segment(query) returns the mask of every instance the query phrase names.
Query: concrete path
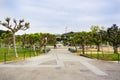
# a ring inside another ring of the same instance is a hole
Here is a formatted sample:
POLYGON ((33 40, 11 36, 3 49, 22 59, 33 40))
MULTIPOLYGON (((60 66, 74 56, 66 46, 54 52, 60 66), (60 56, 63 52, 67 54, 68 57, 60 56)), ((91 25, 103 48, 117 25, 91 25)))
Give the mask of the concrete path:
POLYGON ((7 64, 0 64, 0 80, 75 80, 73 79, 78 80, 120 80, 120 64, 118 64, 114 62, 110 62, 97 60, 86 58, 79 56, 74 55, 74 54, 67 51, 67 49, 62 48, 60 49, 52 49, 49 53, 39 56, 32 58, 27 59, 23 61, 9 63, 7 64))

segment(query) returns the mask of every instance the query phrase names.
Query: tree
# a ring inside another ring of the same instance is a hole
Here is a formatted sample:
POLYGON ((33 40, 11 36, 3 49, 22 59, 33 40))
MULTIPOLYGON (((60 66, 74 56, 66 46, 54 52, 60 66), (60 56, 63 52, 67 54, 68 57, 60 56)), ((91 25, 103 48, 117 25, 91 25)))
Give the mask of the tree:
MULTIPOLYGON (((61 39, 64 45, 66 46, 66 45, 71 45, 70 43, 72 42, 72 43, 75 44, 73 43, 73 39, 72 39, 74 34, 74 32, 68 32, 68 33, 65 33, 61 35, 61 39), (71 40, 72 40, 72 41, 71 40)), ((74 46, 76 46, 74 45, 74 46)), ((75 48, 76 48, 76 47, 75 48)))
POLYGON ((28 38, 29 34, 24 34, 22 35, 21 36, 22 48, 25 48, 25 44, 29 43, 28 42, 28 38))
POLYGON ((34 34, 29 34, 27 40, 28 38, 28 42, 30 45, 31 51, 33 48, 33 50, 36 56, 36 50, 35 46, 36 48, 35 43, 37 42, 38 36, 34 34))
POLYGON ((117 28, 119 27, 115 24, 114 24, 109 28, 107 30, 107 36, 109 37, 107 37, 110 44, 111 45, 113 46, 114 53, 118 53, 118 48, 120 44, 120 28, 117 28))
POLYGON ((6 32, 8 33, 2 33, 1 37, 2 37, 4 43, 7 44, 8 48, 8 54, 10 54, 11 45, 12 41, 12 33, 10 32, 6 32))
POLYGON ((9 31, 0 30, 0 47, 2 47, 2 41, 3 43, 2 34, 4 33, 8 33, 9 31))
POLYGON ((42 35, 44 34, 41 33, 35 33, 35 34, 37 37, 37 41, 39 44, 39 49, 41 53, 42 45, 41 47, 42 43, 40 42, 44 41, 42 39, 42 35))
POLYGON ((97 50, 99 53, 100 49, 100 45, 102 42, 102 34, 104 31, 104 27, 95 26, 95 25, 91 27, 92 39, 91 41, 97 46, 97 50))
POLYGON ((2 33, 7 33, 9 31, 0 30, 0 35, 1 37, 2 33))
POLYGON ((14 54, 15 54, 15 57, 18 57, 17 50, 16 49, 15 33, 20 30, 25 30, 28 29, 30 27, 30 23, 26 22, 26 23, 24 23, 24 19, 21 20, 19 20, 19 22, 18 23, 16 19, 13 19, 13 22, 15 24, 13 27, 12 24, 10 24, 10 21, 11 19, 10 18, 7 18, 5 19, 6 22, 2 22, 0 21, 0 24, 7 28, 8 29, 12 32, 12 35, 13 35, 13 46, 14 46, 14 54), (24 24, 23 24, 24 23, 24 24))
POLYGON ((38 40, 40 52, 41 52, 43 47, 45 48, 46 45, 48 41, 48 38, 47 33, 36 33, 35 35, 39 36, 38 37, 38 39, 36 40, 38 40))
POLYGON ((75 37, 76 41, 78 38, 78 43, 80 44, 82 49, 82 53, 85 54, 85 47, 87 44, 89 40, 89 36, 88 32, 82 31, 84 32, 78 32, 75 37))
POLYGON ((56 43, 56 39, 55 35, 47 33, 46 34, 47 41, 46 44, 53 45, 56 43))
POLYGON ((74 46, 77 52, 77 47, 79 43, 78 44, 79 40, 77 36, 76 37, 77 33, 72 33, 74 34, 69 34, 69 39, 68 37, 69 44, 70 46, 74 46))

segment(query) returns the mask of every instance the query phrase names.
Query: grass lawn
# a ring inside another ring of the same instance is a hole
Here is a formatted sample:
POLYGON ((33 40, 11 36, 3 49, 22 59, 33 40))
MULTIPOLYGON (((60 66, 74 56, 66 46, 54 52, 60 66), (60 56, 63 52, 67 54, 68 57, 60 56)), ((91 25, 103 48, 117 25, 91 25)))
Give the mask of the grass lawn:
POLYGON ((89 58, 94 58, 102 60, 111 61, 118 61, 118 58, 120 61, 119 57, 120 59, 120 54, 85 54, 82 56, 91 57, 89 58))
POLYGON ((15 57, 13 48, 11 48, 10 53, 9 55, 8 53, 8 49, 6 48, 0 48, 0 62, 4 62, 5 60, 5 55, 6 57, 6 61, 11 61, 20 60, 24 60, 25 58, 32 57, 39 55, 41 54, 39 50, 36 50, 36 54, 35 56, 35 52, 34 51, 30 51, 30 50, 26 48, 24 49, 19 49, 21 48, 17 49, 18 55, 20 57, 17 58, 15 57))

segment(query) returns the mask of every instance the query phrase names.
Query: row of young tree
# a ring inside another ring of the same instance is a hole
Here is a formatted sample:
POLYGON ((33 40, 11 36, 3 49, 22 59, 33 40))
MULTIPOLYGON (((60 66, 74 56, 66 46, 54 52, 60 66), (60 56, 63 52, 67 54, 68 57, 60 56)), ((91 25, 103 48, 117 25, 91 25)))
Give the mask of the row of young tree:
POLYGON ((94 26, 91 27, 91 31, 89 32, 85 32, 85 31, 74 33, 64 34, 62 35, 62 39, 65 44, 74 45, 77 51, 77 46, 81 46, 82 50, 83 55, 85 52, 85 46, 97 45, 95 46, 97 46, 97 50, 99 53, 100 49, 100 45, 104 44, 108 44, 108 42, 110 46, 111 45, 113 47, 114 53, 118 53, 118 48, 120 45, 120 28, 115 24, 114 23, 111 27, 107 28, 107 30, 104 29, 104 27, 94 26))
MULTIPOLYGON (((52 43, 52 45, 56 42, 55 35, 47 33, 36 33, 32 34, 28 34, 18 35, 14 36, 16 37, 16 44, 17 48, 21 48, 19 49, 23 48, 21 49, 28 48, 32 51, 34 51, 34 55, 36 55, 36 49, 39 49, 40 52, 42 52, 44 48, 47 44, 51 45, 52 43)), ((8 54, 10 54, 11 46, 12 44, 13 46, 13 36, 11 32, 9 31, 5 32, 7 33, 2 33, 1 37, 0 38, 1 43, 7 45, 8 47, 8 54)))
POLYGON ((56 39, 55 40, 55 35, 47 33, 40 33, 30 34, 16 35, 14 34, 20 30, 26 30, 30 28, 30 24, 29 22, 25 22, 24 24, 24 19, 22 19, 18 21, 15 19, 11 20, 11 18, 7 18, 6 17, 5 22, 0 21, 0 24, 8 29, 8 31, 2 34, 1 33, 0 40, 1 42, 7 44, 8 46, 8 55, 10 50, 11 44, 13 44, 15 57, 18 57, 16 42, 16 40, 18 44, 18 42, 21 43, 22 48, 25 48, 25 45, 29 45, 31 50, 33 49, 36 53, 35 48, 36 46, 35 45, 39 44, 39 47, 40 53, 43 47, 44 46, 48 43, 54 43, 56 39), (14 27, 13 25, 14 23, 14 27))

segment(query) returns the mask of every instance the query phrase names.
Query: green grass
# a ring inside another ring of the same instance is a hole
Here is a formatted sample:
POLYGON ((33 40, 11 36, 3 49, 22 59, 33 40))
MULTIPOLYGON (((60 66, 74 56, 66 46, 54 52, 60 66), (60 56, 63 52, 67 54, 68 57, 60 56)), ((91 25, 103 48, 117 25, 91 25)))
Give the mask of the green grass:
POLYGON ((10 54, 8 54, 8 49, 6 48, 0 48, 0 62, 4 62, 5 60, 5 53, 6 55, 6 61, 11 61, 20 60, 24 60, 26 58, 35 57, 33 56, 41 55, 39 54, 43 53, 38 50, 36 50, 36 55, 35 55, 34 51, 32 51, 28 49, 17 49, 18 55, 20 57, 16 58, 14 54, 14 51, 11 47, 10 54))
POLYGON ((92 58, 100 59, 100 60, 113 61, 118 61, 118 58, 120 61, 119 57, 120 59, 120 54, 85 54, 84 56, 92 58))

